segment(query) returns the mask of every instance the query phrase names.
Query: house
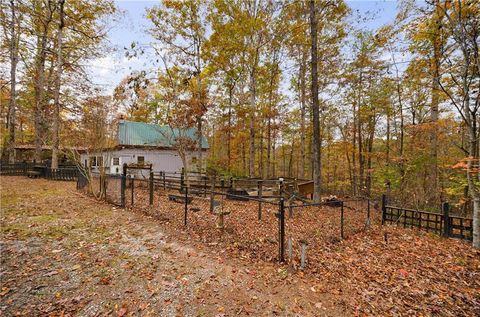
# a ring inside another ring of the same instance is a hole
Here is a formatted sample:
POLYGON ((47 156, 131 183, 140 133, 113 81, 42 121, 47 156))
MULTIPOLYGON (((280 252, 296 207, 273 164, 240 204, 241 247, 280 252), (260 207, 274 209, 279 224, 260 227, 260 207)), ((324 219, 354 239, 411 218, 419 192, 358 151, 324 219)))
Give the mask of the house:
MULTIPOLYGON (((81 155, 81 162, 86 167, 90 166, 95 172, 101 166, 105 167, 110 174, 122 174, 122 164, 149 167, 151 164, 153 172, 158 172, 162 171, 170 173, 181 172, 183 165, 178 149, 179 140, 183 140, 184 145, 186 141, 192 145, 196 144, 197 134, 197 129, 191 128, 182 130, 165 126, 140 122, 134 122, 122 120, 118 122, 116 144, 112 147, 89 153, 85 153, 81 155)), ((192 148, 185 152, 188 162, 191 166, 196 164, 198 150, 192 148)), ((209 147, 207 140, 204 136, 202 139, 202 151, 207 152, 209 147)))

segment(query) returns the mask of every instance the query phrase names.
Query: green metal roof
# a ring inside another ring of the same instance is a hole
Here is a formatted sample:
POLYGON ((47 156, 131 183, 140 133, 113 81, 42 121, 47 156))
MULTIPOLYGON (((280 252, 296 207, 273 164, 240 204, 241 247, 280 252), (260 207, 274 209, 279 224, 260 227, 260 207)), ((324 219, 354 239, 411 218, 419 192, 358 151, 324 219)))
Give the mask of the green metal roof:
MULTIPOLYGON (((170 147, 174 145, 178 136, 191 138, 195 142, 197 138, 197 129, 193 128, 183 129, 171 128, 168 126, 164 126, 139 122, 125 121, 123 120, 119 122, 118 129, 117 140, 119 145, 160 146, 170 147)), ((202 148, 207 149, 209 148, 207 139, 202 136, 202 148)))

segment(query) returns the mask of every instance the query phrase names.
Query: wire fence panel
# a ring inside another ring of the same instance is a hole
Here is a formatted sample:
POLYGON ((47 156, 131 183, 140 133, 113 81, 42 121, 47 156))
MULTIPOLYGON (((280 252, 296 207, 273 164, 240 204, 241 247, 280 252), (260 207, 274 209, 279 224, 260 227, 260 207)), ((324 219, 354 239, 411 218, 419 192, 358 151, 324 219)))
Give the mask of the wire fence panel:
POLYGON ((87 186, 87 192, 90 191, 90 193, 96 195, 94 196, 98 196, 100 192, 101 188, 101 180, 99 175, 91 175, 90 180, 90 186, 87 186))
POLYGON ((207 223, 199 214, 196 218, 197 223, 203 223, 204 230, 210 230, 212 239, 223 242, 236 253, 245 258, 257 258, 267 260, 273 260, 278 258, 278 221, 276 217, 278 210, 278 204, 254 200, 239 200, 240 198, 231 195, 213 193, 213 205, 211 199, 197 198, 198 204, 202 206, 202 210, 207 210, 209 219, 207 223), (259 203, 262 203, 262 218, 258 219, 258 213, 259 203), (213 231, 206 226, 214 229, 213 231))
POLYGON ((373 224, 371 223, 379 224, 381 221, 380 214, 378 209, 374 209, 370 202, 370 200, 361 198, 359 199, 351 199, 343 201, 344 211, 344 237, 347 238, 358 233, 363 231, 373 224))
MULTIPOLYGON (((252 197, 240 190, 230 190, 226 192, 210 190, 205 187, 189 186, 180 179, 170 183, 160 175, 151 173, 148 179, 129 176, 107 176, 104 184, 97 178, 92 178, 92 190, 99 193, 103 188, 106 200, 117 205, 122 204, 122 177, 126 179, 123 195, 125 199, 125 207, 140 210, 176 230, 188 232, 189 237, 246 259, 259 259, 267 261, 286 260, 302 265, 305 261, 305 249, 311 249, 315 253, 331 250, 336 243, 366 229, 369 223, 380 219, 380 213, 375 213, 367 199, 334 200, 316 204, 291 205, 278 196, 259 197, 264 193, 252 197)), ((213 181, 210 187, 217 189, 213 181)))
POLYGON ((121 204, 121 176, 119 175, 108 175, 107 177, 106 175, 105 188, 105 199, 106 201, 115 205, 120 206, 121 204))
POLYGON ((373 208, 373 204, 367 199, 362 199, 336 200, 298 205, 290 205, 286 206, 287 219, 286 230, 286 259, 295 266, 302 266, 302 262, 307 261, 307 252, 312 257, 320 252, 331 252, 332 248, 343 239, 348 239, 356 234, 364 231, 371 225, 381 223, 381 214, 379 210, 373 208))
POLYGON ((150 181, 134 179, 132 188, 132 180, 128 178, 126 189, 126 207, 140 209, 155 218, 168 223, 172 226, 181 230, 187 230, 200 240, 210 245, 227 248, 245 258, 260 258, 266 260, 278 259, 278 219, 276 215, 278 211, 278 203, 255 198, 250 198, 202 189, 194 188, 180 190, 164 188, 162 183, 153 182, 153 204, 150 206, 150 181), (262 203, 262 219, 258 219, 259 203, 262 203))

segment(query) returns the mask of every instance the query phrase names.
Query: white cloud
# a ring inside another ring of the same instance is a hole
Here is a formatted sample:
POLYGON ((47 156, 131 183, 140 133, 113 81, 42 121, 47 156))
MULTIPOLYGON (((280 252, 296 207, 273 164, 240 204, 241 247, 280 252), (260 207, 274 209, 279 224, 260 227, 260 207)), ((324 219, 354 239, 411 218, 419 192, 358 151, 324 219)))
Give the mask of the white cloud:
POLYGON ((95 59, 91 61, 90 67, 93 74, 96 75, 104 76, 115 69, 116 64, 114 59, 112 55, 107 55, 107 56, 100 58, 95 59))

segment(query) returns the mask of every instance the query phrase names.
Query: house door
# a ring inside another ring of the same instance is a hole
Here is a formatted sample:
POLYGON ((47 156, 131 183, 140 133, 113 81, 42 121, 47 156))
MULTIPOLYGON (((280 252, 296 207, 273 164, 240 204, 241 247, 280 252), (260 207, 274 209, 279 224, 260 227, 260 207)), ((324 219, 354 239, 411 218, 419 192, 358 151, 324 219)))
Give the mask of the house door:
POLYGON ((110 173, 113 174, 120 174, 122 173, 121 164, 121 158, 119 157, 114 156, 113 158, 112 156, 111 162, 110 173))

